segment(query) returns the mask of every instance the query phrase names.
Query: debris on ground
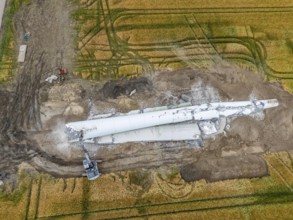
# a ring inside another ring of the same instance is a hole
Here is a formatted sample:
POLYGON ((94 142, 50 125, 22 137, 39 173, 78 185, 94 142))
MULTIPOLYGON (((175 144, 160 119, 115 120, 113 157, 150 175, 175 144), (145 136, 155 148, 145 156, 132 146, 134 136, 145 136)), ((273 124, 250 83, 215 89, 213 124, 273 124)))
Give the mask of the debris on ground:
POLYGON ((31 34, 29 33, 31 32, 28 32, 24 34, 21 38, 23 41, 28 41, 31 34))
POLYGON ((49 77, 45 79, 45 81, 50 83, 51 84, 52 84, 54 80, 55 81, 59 78, 55 75, 53 75, 49 76, 49 77))
POLYGON ((27 45, 22 45, 19 47, 19 51, 18 60, 16 60, 20 63, 23 63, 25 60, 27 48, 27 45))

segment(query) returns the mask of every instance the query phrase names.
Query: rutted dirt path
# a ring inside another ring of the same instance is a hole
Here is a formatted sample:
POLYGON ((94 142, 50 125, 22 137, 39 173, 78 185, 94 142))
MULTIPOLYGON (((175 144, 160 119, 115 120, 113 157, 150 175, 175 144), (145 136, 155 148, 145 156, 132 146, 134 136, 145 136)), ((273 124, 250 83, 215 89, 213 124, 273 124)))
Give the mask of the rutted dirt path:
POLYGON ((18 67, 18 76, 12 84, 7 87, 2 89, 0 93, 1 105, 1 133, 0 137, 1 141, 0 156, 1 161, 0 166, 0 179, 9 178, 16 173, 17 165, 24 161, 28 161, 37 155, 46 155, 45 152, 39 152, 37 145, 31 138, 31 133, 42 129, 42 125, 40 107, 41 95, 46 92, 47 86, 43 83, 45 78, 54 72, 54 70, 61 65, 65 65, 70 68, 74 57, 73 44, 74 34, 69 16, 73 6, 65 0, 55 0, 45 1, 33 0, 29 6, 23 6, 14 18, 16 31, 17 47, 21 44, 28 44, 26 62, 18 67), (28 42, 21 42, 21 36, 28 32, 31 34, 28 42))

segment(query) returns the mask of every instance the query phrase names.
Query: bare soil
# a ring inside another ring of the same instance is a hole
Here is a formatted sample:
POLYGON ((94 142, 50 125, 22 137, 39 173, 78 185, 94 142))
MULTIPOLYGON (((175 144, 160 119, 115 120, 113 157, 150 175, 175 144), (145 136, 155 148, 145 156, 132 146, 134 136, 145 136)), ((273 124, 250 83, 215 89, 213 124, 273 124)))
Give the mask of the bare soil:
POLYGON ((8 91, 4 90, 0 92, 1 103, 6 103, 7 107, 0 107, 1 119, 1 154, 0 178, 8 177, 17 170, 17 165, 24 161, 28 161, 36 169, 50 173, 56 176, 81 176, 83 172, 82 164, 83 152, 79 146, 68 143, 64 130, 65 123, 70 121, 83 120, 94 114, 119 111, 126 112, 134 109, 166 105, 174 105, 191 100, 195 104, 216 101, 233 101, 247 100, 252 98, 263 99, 277 98, 281 106, 266 111, 263 120, 249 117, 242 117, 231 121, 231 128, 214 139, 205 141, 203 148, 195 147, 193 143, 178 142, 166 143, 132 143, 113 146, 95 146, 88 144, 87 147, 92 158, 102 160, 99 166, 101 173, 107 173, 142 168, 150 169, 168 165, 176 166, 181 169, 181 175, 187 182, 204 178, 208 181, 216 181, 225 179, 263 176, 268 174, 267 165, 260 155, 270 151, 292 151, 293 135, 293 96, 283 90, 278 83, 267 84, 259 75, 223 61, 209 69, 199 69, 195 68, 172 71, 163 71, 141 79, 104 82, 94 82, 74 78, 70 73, 64 83, 47 84, 44 79, 54 73, 56 67, 66 66, 71 72, 73 66, 74 56, 74 44, 73 40, 75 35, 69 15, 73 7, 65 0, 33 0, 32 5, 23 7, 14 19, 18 37, 29 31, 31 36, 28 42, 28 58, 24 65, 19 67, 21 73, 8 91))

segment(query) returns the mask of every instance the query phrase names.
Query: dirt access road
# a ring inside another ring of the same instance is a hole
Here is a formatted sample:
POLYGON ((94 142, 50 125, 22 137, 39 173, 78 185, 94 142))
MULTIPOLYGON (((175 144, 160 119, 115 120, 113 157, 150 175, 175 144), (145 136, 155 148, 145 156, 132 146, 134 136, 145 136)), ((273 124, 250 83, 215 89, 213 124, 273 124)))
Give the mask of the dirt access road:
POLYGON ((0 108, 2 117, 1 130, 1 162, 0 166, 1 178, 8 177, 17 170, 17 165, 25 160, 37 169, 59 176, 81 176, 83 170, 81 162, 83 154, 79 146, 69 144, 63 131, 66 122, 86 119, 91 114, 115 111, 125 112, 134 109, 164 105, 174 105, 190 99, 195 103, 201 103, 215 101, 247 100, 253 97, 260 99, 277 98, 280 103, 280 107, 266 111, 264 120, 259 120, 248 117, 242 117, 231 122, 231 128, 214 140, 206 140, 204 148, 197 148, 191 143, 178 142, 174 143, 145 143, 125 144, 117 146, 87 146, 92 157, 103 161, 99 166, 102 173, 106 173, 141 168, 154 168, 162 166, 174 166, 181 170, 182 176, 188 181, 204 178, 209 181, 214 181, 231 178, 264 176, 268 173, 266 164, 260 155, 268 151, 291 150, 293 138, 293 108, 292 96, 280 88, 278 84, 268 84, 263 82, 259 75, 242 69, 224 61, 210 69, 199 69, 195 68, 173 71, 163 71, 147 78, 131 81, 124 80, 111 82, 104 86, 104 82, 93 82, 77 79, 71 76, 62 84, 50 85, 44 82, 45 78, 51 75, 54 70, 62 64, 72 70, 74 54, 74 33, 69 14, 73 7, 65 0, 33 0, 32 5, 23 7, 15 17, 15 24, 18 37, 29 31, 31 36, 28 42, 28 59, 20 69, 21 73, 9 90, 1 90, 0 96, 2 103, 7 103, 8 107, 0 108), (135 89, 137 92, 130 98, 129 93, 135 89))
POLYGON ((3 14, 6 3, 6 0, 2 0, 0 3, 0 29, 1 31, 2 22, 3 14))
POLYGON ((1 105, 0 109, 1 113, 1 152, 0 179, 10 178, 11 174, 14 175, 18 165, 23 161, 27 161, 32 157, 39 154, 36 147, 26 134, 28 130, 32 131, 39 130, 42 126, 40 118, 40 88, 42 87, 42 91, 46 90, 46 86, 41 86, 45 78, 53 72, 58 67, 65 65, 70 68, 74 57, 73 46, 74 33, 72 30, 72 26, 69 16, 73 6, 64 0, 42 1, 33 0, 29 6, 24 6, 16 15, 14 19, 15 23, 14 26, 16 30, 17 47, 24 43, 28 45, 26 62, 19 66, 19 72, 18 76, 12 84, 8 86, 2 87, 0 93, 1 105), (21 41, 21 36, 28 32, 32 34, 27 42, 21 41))

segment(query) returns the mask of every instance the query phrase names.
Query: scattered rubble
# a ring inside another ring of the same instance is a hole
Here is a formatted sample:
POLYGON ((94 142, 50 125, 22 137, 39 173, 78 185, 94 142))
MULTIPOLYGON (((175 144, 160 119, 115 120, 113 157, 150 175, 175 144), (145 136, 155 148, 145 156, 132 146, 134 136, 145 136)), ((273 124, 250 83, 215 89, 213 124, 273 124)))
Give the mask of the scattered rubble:
POLYGON ((50 83, 51 84, 52 84, 54 80, 55 81, 59 78, 55 75, 53 75, 49 76, 49 77, 45 79, 45 81, 50 83))
POLYGON ((183 167, 180 172, 183 179, 189 182, 204 179, 209 182, 213 182, 220 181, 228 179, 233 179, 244 178, 249 177, 249 178, 265 176, 268 172, 268 168, 265 161, 260 157, 256 155, 252 155, 246 156, 240 155, 242 156, 234 156, 219 158, 202 158, 196 162, 190 164, 183 167), (233 166, 230 165, 233 164, 233 166))

